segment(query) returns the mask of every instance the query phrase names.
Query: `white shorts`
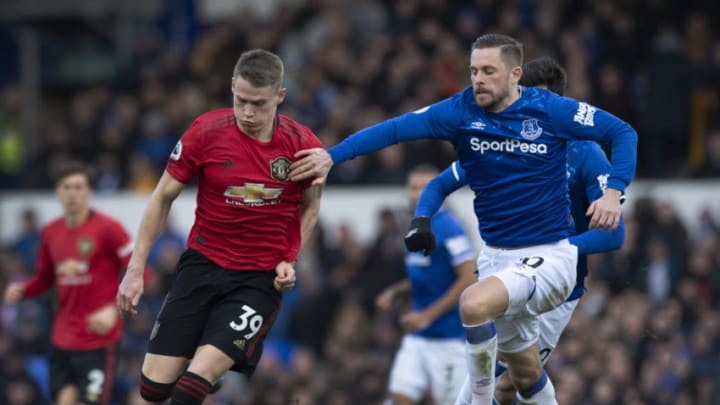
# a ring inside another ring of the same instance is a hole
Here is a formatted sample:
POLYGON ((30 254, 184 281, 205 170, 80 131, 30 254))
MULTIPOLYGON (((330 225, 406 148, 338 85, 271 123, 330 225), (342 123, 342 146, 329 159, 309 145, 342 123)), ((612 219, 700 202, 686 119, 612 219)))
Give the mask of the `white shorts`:
POLYGON ((567 302, 554 309, 539 316, 539 324, 540 334, 538 340, 539 350, 542 363, 545 366, 551 352, 556 347, 562 333, 567 326, 575 309, 579 303, 579 299, 567 302))
POLYGON ((419 401, 430 388, 435 405, 453 404, 463 385, 467 370, 464 339, 431 339, 413 335, 404 335, 400 348, 395 357, 390 374, 389 389, 391 393, 401 394, 415 401, 419 401))
POLYGON ((508 308, 503 316, 495 320, 499 352, 515 353, 525 349, 537 341, 540 333, 538 316, 556 308, 564 303, 576 284, 576 270, 578 254, 577 248, 566 240, 554 243, 510 250, 492 248, 488 246, 484 247, 478 258, 478 280, 493 276, 501 280, 505 286, 509 296, 508 308))

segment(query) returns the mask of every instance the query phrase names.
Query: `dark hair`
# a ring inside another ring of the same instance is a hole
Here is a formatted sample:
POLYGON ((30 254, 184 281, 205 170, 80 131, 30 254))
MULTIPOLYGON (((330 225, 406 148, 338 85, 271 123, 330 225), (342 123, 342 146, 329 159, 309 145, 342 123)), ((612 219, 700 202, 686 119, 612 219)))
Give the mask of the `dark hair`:
POLYGON ((68 161, 70 162, 63 163, 60 167, 56 172, 54 176, 54 183, 56 187, 66 178, 70 176, 79 174, 85 176, 89 186, 92 187, 93 180, 94 176, 94 172, 91 167, 81 162, 73 161, 68 161))
POLYGON ((472 50, 490 48, 500 48, 501 56, 507 66, 512 67, 521 66, 523 62, 523 45, 517 40, 509 36, 501 34, 486 34, 477 38, 472 45, 472 50))
POLYGON ((523 67, 523 72, 519 84, 529 87, 544 85, 550 90, 560 95, 563 95, 567 85, 567 74, 563 67, 552 57, 541 57, 527 62, 523 67))
POLYGON ((234 68, 233 77, 240 77, 247 81, 255 87, 260 87, 271 86, 279 88, 282 82, 284 73, 284 68, 282 60, 274 53, 261 49, 255 49, 242 53, 234 68))

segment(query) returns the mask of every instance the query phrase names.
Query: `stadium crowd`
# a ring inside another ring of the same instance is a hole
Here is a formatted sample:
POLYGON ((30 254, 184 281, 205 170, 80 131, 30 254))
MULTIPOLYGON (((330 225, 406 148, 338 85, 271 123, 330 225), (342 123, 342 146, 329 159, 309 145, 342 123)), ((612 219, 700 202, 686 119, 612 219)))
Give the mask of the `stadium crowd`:
MULTIPOLYGON (((357 129, 448 96, 468 84, 467 49, 478 33, 494 31, 514 35, 524 42, 527 60, 542 55, 556 56, 569 71, 568 96, 593 102, 633 124, 639 132, 639 177, 719 177, 720 168, 720 33, 710 22, 720 6, 713 1, 556 1, 552 2, 479 0, 462 5, 444 1, 317 0, 300 2, 270 2, 277 8, 259 14, 249 9, 220 21, 205 21, 193 7, 172 18, 190 21, 179 42, 177 32, 150 23, 138 33, 131 65, 111 81, 49 87, 43 92, 36 150, 24 148, 21 119, 22 91, 17 82, 6 80, 0 89, 0 189, 50 189, 52 172, 68 159, 83 159, 98 168, 96 192, 136 191, 146 193, 154 186, 179 135, 200 112, 229 105, 229 72, 242 50, 258 47, 276 50, 286 61, 288 96, 280 111, 309 125, 328 147, 357 129)), ((673 207, 661 201, 636 199, 626 220, 627 238, 621 251, 591 257, 589 288, 548 366, 560 404, 715 404, 720 394, 720 223, 709 211, 698 213, 697 223, 682 223, 673 207)), ((391 208, 378 214, 379 232, 368 246, 359 242, 347 225, 332 230, 321 224, 299 258, 298 287, 286 294, 284 308, 273 327, 261 366, 250 383, 231 373, 221 391, 207 399, 209 404, 379 404, 385 396, 388 369, 402 334, 396 320, 402 305, 389 315, 374 312, 374 295, 404 275, 402 235, 408 218, 391 208)), ((0 404, 47 404, 46 352, 52 311, 52 297, 2 308, 0 330, 0 404)), ((138 315, 127 322, 113 400, 117 404, 140 404, 138 373, 152 324, 173 277, 178 256, 184 248, 184 237, 169 227, 160 237, 149 259, 152 272, 138 315)), ((414 142, 345 163, 332 171, 329 185, 402 184, 409 168, 426 161, 442 168, 455 158, 452 148, 444 143, 414 142)), ((0 286, 32 274, 40 227, 32 209, 22 213, 24 229, 11 243, 0 247, 0 286)))
MULTIPOLYGON (((42 56, 44 85, 40 98, 38 130, 32 148, 23 148, 21 113, 22 89, 9 73, 0 79, 0 185, 12 188, 48 188, 50 171, 68 158, 80 158, 97 166, 101 175, 99 188, 108 191, 123 189, 149 191, 162 170, 169 151, 191 120, 204 111, 229 105, 229 72, 242 50, 259 47, 276 51, 286 63, 288 96, 280 112, 300 119, 316 132, 327 147, 357 129, 448 96, 468 84, 467 49, 480 32, 504 32, 523 41, 527 60, 543 55, 555 56, 569 71, 568 96, 595 103, 634 125, 640 136, 639 177, 714 176, 720 175, 720 37, 709 16, 720 14, 718 3, 706 0, 682 1, 593 2, 479 1, 461 3, 432 0, 381 1, 377 0, 243 2, 248 7, 223 14, 223 19, 206 17, 200 2, 186 0, 168 7, 160 20, 136 24, 131 62, 117 68, 111 80, 66 84, 57 78, 63 61, 52 55, 63 54, 56 47, 69 44, 51 40, 42 56), (256 13, 252 6, 270 8, 256 13)), ((453 152, 448 145, 433 147, 418 143, 389 149, 366 159, 357 159, 334 170, 330 184, 402 183, 408 168, 427 161, 442 168, 452 160, 453 152)))

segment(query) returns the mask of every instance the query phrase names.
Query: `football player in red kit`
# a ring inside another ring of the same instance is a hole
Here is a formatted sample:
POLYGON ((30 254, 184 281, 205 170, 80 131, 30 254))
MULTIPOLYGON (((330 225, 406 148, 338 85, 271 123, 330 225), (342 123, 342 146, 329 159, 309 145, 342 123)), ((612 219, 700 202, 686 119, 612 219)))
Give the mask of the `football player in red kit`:
POLYGON ((35 297, 55 285, 58 302, 52 330, 49 367, 51 392, 58 405, 93 404, 105 404, 109 402, 115 373, 115 350, 122 333, 122 324, 115 305, 115 295, 121 272, 127 266, 132 248, 131 239, 118 221, 90 207, 89 202, 92 193, 90 172, 84 165, 73 163, 61 170, 57 178, 56 191, 65 215, 49 223, 43 229, 37 260, 36 273, 30 280, 11 283, 5 291, 4 300, 5 304, 13 304, 23 299, 35 297))
POLYGON ((151 245, 162 228, 172 204, 185 185, 197 178, 198 186, 194 224, 188 238, 188 245, 179 262, 177 276, 151 333, 149 347, 142 367, 140 391, 145 400, 159 403, 171 397, 171 404, 201 404, 214 382, 231 369, 249 377, 257 365, 262 351, 263 341, 279 310, 283 291, 293 287, 295 282, 294 263, 302 241, 306 240, 316 223, 319 209, 321 189, 309 181, 296 183, 289 180, 289 167, 296 152, 311 147, 321 147, 320 142, 310 130, 293 120, 276 112, 287 91, 282 87, 283 65, 279 57, 265 50, 251 50, 241 55, 234 69, 232 80, 233 107, 203 114, 193 122, 177 144, 145 210, 128 270, 118 290, 117 300, 119 309, 125 314, 133 314, 143 291, 142 273, 151 245))

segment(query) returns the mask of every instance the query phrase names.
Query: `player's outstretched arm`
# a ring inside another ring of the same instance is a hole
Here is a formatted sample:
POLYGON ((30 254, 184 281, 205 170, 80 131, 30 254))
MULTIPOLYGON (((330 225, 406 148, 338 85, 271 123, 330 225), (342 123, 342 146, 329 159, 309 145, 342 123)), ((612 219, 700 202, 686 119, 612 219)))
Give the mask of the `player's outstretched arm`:
POLYGON ((165 171, 161 177, 151 196, 144 213, 136 239, 134 249, 124 277, 120 284, 116 298, 118 309, 122 315, 133 315, 137 313, 135 309, 142 295, 144 282, 143 277, 149 252, 155 240, 165 225, 173 202, 181 192, 184 185, 165 171))

